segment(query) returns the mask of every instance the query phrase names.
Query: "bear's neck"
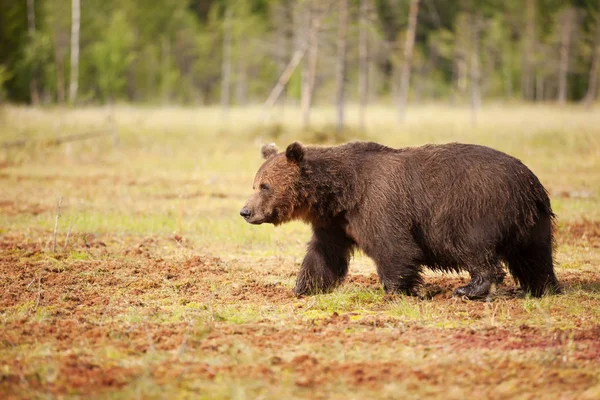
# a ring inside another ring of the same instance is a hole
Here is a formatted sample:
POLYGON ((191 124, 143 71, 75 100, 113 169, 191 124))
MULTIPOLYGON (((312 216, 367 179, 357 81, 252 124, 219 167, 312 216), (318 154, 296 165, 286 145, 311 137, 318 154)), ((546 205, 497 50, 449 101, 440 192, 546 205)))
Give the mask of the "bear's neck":
POLYGON ((361 196, 357 191, 357 180, 358 168, 345 161, 341 160, 336 157, 329 157, 323 158, 318 155, 314 157, 307 157, 305 164, 302 169, 299 192, 303 206, 299 210, 300 218, 314 225, 319 225, 338 218, 354 207, 361 196))

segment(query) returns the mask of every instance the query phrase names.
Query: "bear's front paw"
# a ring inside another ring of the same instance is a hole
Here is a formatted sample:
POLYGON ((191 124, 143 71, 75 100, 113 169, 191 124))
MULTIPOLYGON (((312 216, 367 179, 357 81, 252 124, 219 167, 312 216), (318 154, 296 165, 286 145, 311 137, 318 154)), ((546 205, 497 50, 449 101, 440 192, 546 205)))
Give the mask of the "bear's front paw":
POLYGON ((296 284, 294 289, 294 293, 299 297, 312 295, 326 292, 320 287, 322 286, 315 283, 317 282, 308 281, 310 280, 299 279, 296 284))
POLYGON ((298 287, 298 285, 297 284, 293 291, 296 296, 296 297, 300 298, 306 296, 310 294, 310 292, 307 288, 303 287, 298 287))
POLYGON ((336 284, 324 284, 323 282, 312 280, 311 281, 305 280, 298 280, 294 289, 294 293, 299 297, 327 293, 334 289, 336 286, 336 284))

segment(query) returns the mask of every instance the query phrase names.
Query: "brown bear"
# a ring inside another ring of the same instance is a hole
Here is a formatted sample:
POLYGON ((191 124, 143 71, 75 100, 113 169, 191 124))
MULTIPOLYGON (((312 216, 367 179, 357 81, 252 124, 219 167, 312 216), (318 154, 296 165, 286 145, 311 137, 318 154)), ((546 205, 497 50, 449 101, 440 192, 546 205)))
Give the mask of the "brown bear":
POLYGON ((262 153, 266 160, 257 172, 253 185, 254 193, 239 214, 252 224, 271 223, 277 225, 293 220, 302 220, 312 225, 313 234, 294 289, 298 295, 326 292, 342 282, 347 273, 350 258, 357 247, 375 261, 378 275, 385 291, 412 294, 415 285, 421 283, 422 266, 441 271, 469 271, 470 283, 455 290, 455 294, 473 299, 487 296, 492 285, 500 283, 504 277, 502 261, 524 291, 536 297, 559 290, 553 267, 553 214, 547 192, 535 175, 516 158, 484 146, 456 143, 397 149, 370 142, 355 142, 333 147, 305 146, 297 142, 289 145, 284 153, 278 153, 274 145, 263 146, 262 153))

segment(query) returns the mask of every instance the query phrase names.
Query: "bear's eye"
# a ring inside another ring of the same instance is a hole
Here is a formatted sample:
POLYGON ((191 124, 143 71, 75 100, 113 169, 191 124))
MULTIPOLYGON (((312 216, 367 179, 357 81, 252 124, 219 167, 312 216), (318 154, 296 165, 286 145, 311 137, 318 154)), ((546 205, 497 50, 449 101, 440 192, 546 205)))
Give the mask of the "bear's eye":
POLYGON ((271 186, 265 183, 261 183, 263 184, 260 184, 260 188, 262 191, 266 191, 270 190, 271 186))

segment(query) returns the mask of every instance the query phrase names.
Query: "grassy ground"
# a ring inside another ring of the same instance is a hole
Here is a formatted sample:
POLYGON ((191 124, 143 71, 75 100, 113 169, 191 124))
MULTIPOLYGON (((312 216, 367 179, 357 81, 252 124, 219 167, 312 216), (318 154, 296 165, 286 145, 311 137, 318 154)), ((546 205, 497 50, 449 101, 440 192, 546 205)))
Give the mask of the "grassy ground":
POLYGON ((265 398, 483 398, 599 398, 600 389, 600 111, 575 108, 488 106, 473 127, 467 110, 430 106, 411 110, 407 124, 397 125, 392 109, 372 108, 367 132, 331 133, 332 110, 318 109, 314 116, 316 129, 303 133, 297 110, 278 111, 269 126, 261 126, 259 109, 232 110, 225 125, 218 109, 151 109, 119 107, 113 110, 120 143, 115 147, 111 136, 55 146, 50 141, 57 136, 112 129, 108 109, 42 110, 10 107, 0 108, 0 142, 28 138, 27 146, 0 150, 0 392, 3 398, 265 398), (565 294, 538 299, 524 298, 509 279, 491 302, 470 302, 450 296, 454 288, 467 280, 465 275, 428 273, 421 298, 384 296, 370 260, 360 254, 351 263, 351 273, 345 284, 331 294, 296 299, 291 291, 310 228, 296 222, 278 228, 247 225, 237 214, 250 192, 253 176, 260 163, 259 144, 274 141, 282 147, 292 141, 319 142, 372 139, 395 147, 435 142, 459 141, 489 145, 521 158, 549 189, 558 219, 556 261, 565 294), (58 200, 62 198, 53 252, 58 200))

